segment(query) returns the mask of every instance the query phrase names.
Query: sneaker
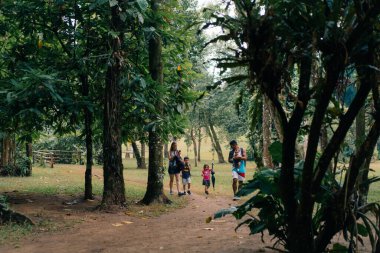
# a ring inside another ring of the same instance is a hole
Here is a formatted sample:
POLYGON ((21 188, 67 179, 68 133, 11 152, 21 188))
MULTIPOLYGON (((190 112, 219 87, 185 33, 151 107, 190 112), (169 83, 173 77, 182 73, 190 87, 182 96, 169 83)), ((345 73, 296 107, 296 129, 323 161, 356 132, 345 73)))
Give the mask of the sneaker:
POLYGON ((178 192, 178 195, 179 197, 185 195, 187 193, 178 192))
POLYGON ((183 194, 181 195, 186 195, 186 191, 185 191, 181 193, 183 194))
POLYGON ((240 200, 240 197, 239 197, 235 195, 233 198, 234 202, 236 200, 240 200))
POLYGON ((173 195, 173 191, 169 191, 171 192, 168 194, 173 195))
POLYGON ((207 191, 205 191, 206 195, 208 195, 210 193, 207 191))
POLYGON ((188 195, 191 195, 191 191, 189 189, 187 192, 188 195))

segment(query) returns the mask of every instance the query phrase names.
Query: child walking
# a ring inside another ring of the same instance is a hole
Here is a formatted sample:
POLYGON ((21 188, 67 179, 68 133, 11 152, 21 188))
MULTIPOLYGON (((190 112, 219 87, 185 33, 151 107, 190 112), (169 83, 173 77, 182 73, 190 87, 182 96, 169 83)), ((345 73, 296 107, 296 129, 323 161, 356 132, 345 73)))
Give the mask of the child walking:
POLYGON ((187 194, 191 195, 190 186, 191 188, 191 166, 189 162, 189 158, 188 157, 184 157, 184 167, 182 170, 182 175, 183 191, 183 195, 186 195, 186 184, 188 187, 187 194))
POLYGON ((208 190, 210 186, 210 179, 211 171, 209 165, 205 164, 203 168, 202 174, 203 180, 203 184, 205 187, 205 194, 209 194, 208 190))

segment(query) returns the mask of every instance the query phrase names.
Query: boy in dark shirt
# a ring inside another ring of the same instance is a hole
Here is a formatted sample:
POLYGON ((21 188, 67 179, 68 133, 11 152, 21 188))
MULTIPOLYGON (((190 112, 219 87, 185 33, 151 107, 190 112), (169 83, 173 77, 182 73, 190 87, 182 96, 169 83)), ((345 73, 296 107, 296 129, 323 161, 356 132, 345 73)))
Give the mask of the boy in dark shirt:
POLYGON ((190 170, 191 172, 191 166, 189 162, 189 158, 188 157, 184 157, 184 164, 183 168, 181 172, 182 172, 182 176, 183 188, 184 192, 183 193, 185 196, 186 192, 186 184, 188 187, 187 194, 191 195, 190 187, 191 185, 191 175, 190 170))

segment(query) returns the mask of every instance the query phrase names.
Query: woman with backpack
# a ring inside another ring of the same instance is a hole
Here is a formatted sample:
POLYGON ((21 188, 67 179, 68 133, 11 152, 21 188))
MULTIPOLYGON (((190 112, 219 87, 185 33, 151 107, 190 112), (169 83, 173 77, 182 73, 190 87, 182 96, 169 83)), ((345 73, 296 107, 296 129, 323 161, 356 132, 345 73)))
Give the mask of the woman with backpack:
POLYGON ((169 152, 168 156, 169 160, 169 165, 168 172, 170 177, 170 181, 169 185, 170 189, 170 195, 173 195, 173 187, 174 177, 175 177, 176 181, 177 193, 178 191, 178 196, 182 196, 182 194, 179 189, 179 180, 181 168, 182 164, 183 164, 182 159, 180 153, 181 151, 177 149, 177 144, 176 142, 172 142, 169 152))

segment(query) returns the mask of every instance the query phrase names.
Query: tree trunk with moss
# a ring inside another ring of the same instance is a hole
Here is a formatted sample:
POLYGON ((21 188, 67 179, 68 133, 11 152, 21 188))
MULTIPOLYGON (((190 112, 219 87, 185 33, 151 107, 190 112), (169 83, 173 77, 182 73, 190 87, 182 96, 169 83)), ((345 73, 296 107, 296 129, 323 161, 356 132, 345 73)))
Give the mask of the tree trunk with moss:
POLYGON ((103 135, 104 141, 103 146, 104 164, 103 168, 104 174, 104 186, 102 204, 103 209, 111 205, 125 205, 126 201, 125 194, 125 189, 123 173, 121 142, 121 115, 122 89, 120 81, 123 64, 123 53, 121 49, 123 36, 121 27, 122 23, 119 16, 119 8, 117 5, 111 8, 111 30, 115 32, 119 36, 114 36, 109 43, 112 45, 112 59, 111 63, 108 67, 106 75, 106 81, 104 105, 104 130, 103 135))
MULTIPOLYGON (((160 134, 154 129, 150 129, 148 138, 149 150, 148 178, 147 189, 144 197, 140 202, 147 205, 154 203, 171 203, 171 202, 164 193, 163 186, 164 175, 163 160, 163 143, 160 134)), ((155 33, 148 41, 149 66, 149 70, 152 80, 156 81, 156 85, 163 86, 163 73, 162 50, 162 40, 159 34, 155 33)), ((151 0, 150 2, 153 13, 152 14, 153 16, 157 16, 159 11, 160 1, 158 0, 151 0)), ((157 119, 163 112, 163 104, 159 99, 156 105, 157 113, 157 119)), ((154 28, 159 29, 159 25, 154 28)))
POLYGON ((219 140, 213 124, 210 120, 209 122, 209 134, 215 150, 217 154, 218 158, 218 162, 221 163, 226 163, 223 155, 222 148, 221 148, 219 140))
MULTIPOLYGON (((367 184, 362 184, 368 180, 369 167, 372 155, 373 155, 374 150, 368 150, 369 158, 363 165, 360 171, 357 182, 359 190, 359 205, 363 205, 367 203, 367 197, 369 188, 367 184)), ((359 150, 366 137, 366 131, 365 127, 366 125, 365 110, 365 106, 363 106, 360 110, 357 116, 355 123, 356 128, 355 129, 355 136, 356 134, 355 144, 356 150, 359 150)))
MULTIPOLYGON (((271 129, 270 106, 269 102, 270 103, 269 99, 265 96, 264 97, 263 107, 262 124, 262 128, 263 134, 262 132, 263 138, 263 162, 264 166, 268 168, 272 168, 274 167, 271 155, 269 151, 269 148, 271 144, 271 129)), ((283 131, 279 131, 279 136, 282 132, 283 131)))
POLYGON ((147 168, 146 165, 146 146, 145 142, 141 142, 141 160, 142 164, 141 167, 142 169, 146 169, 147 168))
MULTIPOLYGON (((93 150, 92 129, 92 125, 93 117, 92 113, 88 107, 84 107, 84 120, 85 118, 84 126, 84 130, 86 149, 86 161, 85 180, 85 184, 84 199, 94 199, 92 191, 92 176, 93 154, 93 150)), ((89 97, 90 90, 90 86, 87 74, 80 74, 80 78, 82 86, 82 95, 85 99, 89 97)))
POLYGON ((137 166, 138 169, 145 169, 145 167, 143 167, 143 163, 141 154, 136 142, 134 141, 132 141, 132 147, 135 158, 136 158, 137 166))
POLYGON ((201 162, 201 148, 202 136, 201 127, 199 127, 197 136, 198 138, 198 153, 197 151, 198 157, 197 156, 198 162, 201 162))
POLYGON ((192 127, 191 131, 190 136, 191 134, 191 139, 193 144, 194 154, 194 167, 197 167, 198 165, 198 154, 197 145, 196 138, 194 133, 194 129, 192 127))
POLYGON ((28 163, 27 165, 28 169, 26 173, 26 176, 31 176, 32 174, 32 157, 33 155, 31 139, 25 144, 26 151, 27 163, 28 163))

